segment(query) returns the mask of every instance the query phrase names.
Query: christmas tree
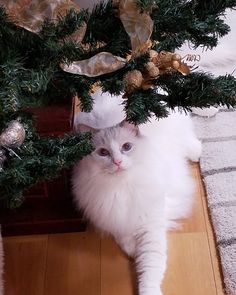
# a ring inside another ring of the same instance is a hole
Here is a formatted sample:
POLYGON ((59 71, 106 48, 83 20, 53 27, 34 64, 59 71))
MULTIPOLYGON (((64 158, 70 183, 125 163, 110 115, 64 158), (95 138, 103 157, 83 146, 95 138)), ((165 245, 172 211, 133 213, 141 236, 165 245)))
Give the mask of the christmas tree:
POLYGON ((236 0, 223 1, 187 0, 174 1, 168 0, 118 0, 102 2, 94 7, 93 11, 81 10, 73 3, 67 0, 41 1, 36 5, 33 1, 25 1, 27 5, 19 7, 10 1, 0 0, 0 19, 0 199, 5 200, 8 206, 13 207, 22 204, 24 191, 41 179, 53 177, 63 168, 71 166, 93 150, 90 134, 68 134, 63 137, 40 137, 34 127, 34 118, 27 110, 32 107, 46 105, 52 101, 79 96, 82 111, 91 111, 93 104, 91 93, 95 84, 114 95, 123 95, 127 119, 137 124, 145 123, 153 113, 159 118, 168 116, 168 109, 177 107, 188 110, 192 107, 206 107, 217 105, 235 106, 236 79, 229 75, 214 78, 211 74, 191 70, 174 51, 187 41, 194 47, 202 46, 210 49, 217 46, 218 39, 228 33, 230 29, 222 18, 226 8, 236 8, 236 0), (46 7, 53 3, 55 8, 48 14, 46 7))

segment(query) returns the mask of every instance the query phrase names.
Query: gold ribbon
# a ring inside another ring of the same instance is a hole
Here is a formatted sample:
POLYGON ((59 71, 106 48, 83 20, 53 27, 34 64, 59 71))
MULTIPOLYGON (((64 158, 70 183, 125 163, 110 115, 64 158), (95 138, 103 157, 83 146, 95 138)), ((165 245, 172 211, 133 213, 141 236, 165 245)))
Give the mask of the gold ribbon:
POLYGON ((153 21, 150 16, 146 11, 141 13, 139 8, 134 0, 119 0, 121 1, 114 0, 113 5, 118 6, 119 12, 119 16, 126 31, 130 37, 131 41, 132 49, 132 56, 136 56, 146 52, 150 48, 152 44, 150 39, 153 29, 153 21))
POLYGON ((74 62, 69 65, 63 64, 61 64, 61 67, 64 71, 69 72, 75 74, 85 75, 89 77, 94 77, 113 72, 124 67, 127 61, 126 59, 116 56, 112 55, 111 53, 105 52, 101 52, 90 58, 85 60, 77 61, 74 62))
MULTIPOLYGON (((19 1, 13 0, 0 0, 0 5, 4 6, 8 14, 13 22, 18 26, 22 27, 31 32, 38 33, 41 29, 43 22, 47 19, 52 20, 56 20, 57 17, 61 17, 65 16, 70 9, 74 9, 79 12, 80 10, 79 6, 73 2, 69 0, 23 0, 19 1)), ((86 28, 85 24, 72 35, 74 41, 81 42, 85 34, 86 28)))
MULTIPOLYGON (((45 19, 55 20, 59 16, 63 17, 71 8, 80 11, 79 6, 70 0, 23 0, 19 1, 15 0, 0 0, 0 5, 3 5, 12 19, 17 25, 35 33, 39 32, 45 19)), ((135 0, 113 0, 113 5, 118 8, 120 18, 125 29, 131 40, 132 52, 131 58, 135 57, 149 51, 152 44, 150 39, 153 29, 153 21, 148 12, 141 12, 135 0)), ((113 72, 118 70, 125 66, 130 56, 125 59, 114 55, 108 52, 101 52, 90 58, 85 60, 75 61, 69 65, 64 63, 60 65, 63 70, 75 74, 84 75, 90 77, 94 77, 113 72)), ((157 76, 157 72, 162 74, 163 72, 177 70, 183 74, 189 74, 189 67, 179 60, 171 60, 175 55, 169 52, 161 52, 158 56, 150 60, 155 65, 150 68, 150 63, 146 65, 147 77, 152 79, 157 76)), ((81 46, 86 50, 88 44, 82 43, 86 30, 86 24, 84 24, 73 34, 69 38, 81 43, 81 46)))

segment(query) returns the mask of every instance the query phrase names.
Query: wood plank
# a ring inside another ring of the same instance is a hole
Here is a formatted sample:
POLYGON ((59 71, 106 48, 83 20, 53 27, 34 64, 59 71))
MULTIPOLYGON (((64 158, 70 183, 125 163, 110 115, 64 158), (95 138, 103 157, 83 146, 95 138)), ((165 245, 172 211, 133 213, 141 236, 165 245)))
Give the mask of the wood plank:
POLYGON ((112 238, 103 238, 101 242, 101 285, 102 295, 133 295, 135 291, 135 284, 134 271, 132 271, 132 265, 128 258, 126 257, 120 249, 112 238))
POLYGON ((205 189, 201 176, 200 172, 200 168, 199 166, 195 169, 197 169, 196 182, 197 182, 202 201, 202 205, 205 221, 205 229, 207 233, 208 239, 208 243, 210 251, 211 258, 214 275, 215 285, 216 285, 217 295, 223 295, 225 294, 224 290, 223 281, 223 276, 221 272, 221 268, 220 263, 219 254, 217 250, 213 228, 211 222, 210 213, 207 206, 207 198, 205 189))
POLYGON ((29 237, 5 238, 4 240, 5 262, 5 273, 4 277, 5 283, 5 295, 44 295, 44 281, 46 262, 47 236, 27 236, 29 237))
MULTIPOLYGON (((132 295, 136 294, 134 270, 131 263, 111 238, 101 238, 90 228, 86 233, 80 233, 49 235, 48 245, 46 236, 34 236, 10 238, 5 238, 4 243, 6 254, 6 295, 87 295, 132 295)), ((197 183, 196 200, 192 216, 184 222, 183 230, 169 232, 169 244, 168 267, 163 285, 164 295, 223 295, 219 265, 211 226, 209 219, 205 197, 198 165, 192 164, 191 168, 197 183)))
POLYGON ((100 239, 97 235, 86 232, 87 233, 57 234, 49 236, 48 247, 48 252, 47 267, 45 281, 45 291, 44 295, 73 295, 77 294, 86 295, 101 295, 100 278, 100 239))
MULTIPOLYGON (((217 295, 214 280, 214 276, 211 263, 211 259, 209 251, 207 235, 204 233, 169 233, 169 245, 168 266, 163 284, 164 295, 180 294, 183 295, 198 295, 200 294, 217 295)), ((120 294, 129 295, 135 294, 136 285, 135 278, 135 273, 131 263, 118 247, 112 239, 102 239, 101 264, 101 279, 102 295, 112 294, 116 295, 120 294)))
POLYGON ((171 233, 169 236, 169 245, 168 266, 165 278, 163 284, 164 295, 180 294, 183 295, 217 295, 214 280, 214 276, 211 263, 211 259, 208 245, 208 241, 206 233, 171 233))

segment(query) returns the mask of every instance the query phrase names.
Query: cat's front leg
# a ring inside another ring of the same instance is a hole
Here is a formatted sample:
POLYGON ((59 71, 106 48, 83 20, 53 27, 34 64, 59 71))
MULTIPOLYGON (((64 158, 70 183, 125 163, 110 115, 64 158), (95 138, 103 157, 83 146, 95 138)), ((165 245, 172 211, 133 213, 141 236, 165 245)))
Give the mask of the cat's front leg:
POLYGON ((138 276, 139 291, 139 295, 163 295, 161 289, 161 285, 164 275, 166 268, 167 253, 167 249, 166 228, 162 227, 154 230, 147 229, 139 233, 137 237, 136 251, 135 258, 136 268, 138 276))
POLYGON ((116 240, 119 245, 124 252, 130 257, 134 258, 136 250, 136 242, 134 236, 130 235, 132 236, 122 236, 116 237, 116 240))

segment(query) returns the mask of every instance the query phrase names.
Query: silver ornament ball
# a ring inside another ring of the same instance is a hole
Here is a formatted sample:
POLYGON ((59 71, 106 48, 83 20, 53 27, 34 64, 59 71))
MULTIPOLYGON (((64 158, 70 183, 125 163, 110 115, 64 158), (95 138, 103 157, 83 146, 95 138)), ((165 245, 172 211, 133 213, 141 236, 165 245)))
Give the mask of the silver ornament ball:
POLYGON ((8 127, 4 130, 0 136, 0 146, 2 146, 8 148, 14 148, 12 149, 19 147, 23 144, 25 137, 25 130, 23 126, 19 121, 15 120, 14 120, 9 123, 8 127))

